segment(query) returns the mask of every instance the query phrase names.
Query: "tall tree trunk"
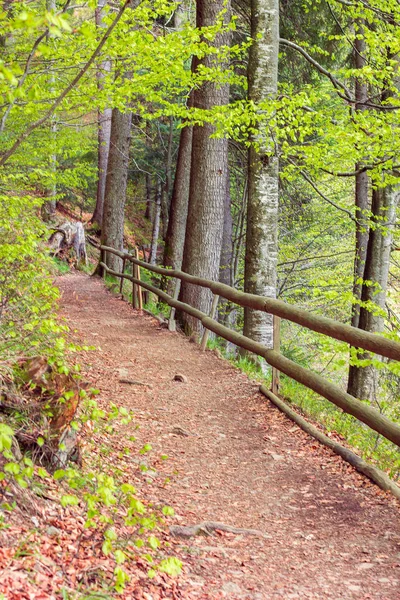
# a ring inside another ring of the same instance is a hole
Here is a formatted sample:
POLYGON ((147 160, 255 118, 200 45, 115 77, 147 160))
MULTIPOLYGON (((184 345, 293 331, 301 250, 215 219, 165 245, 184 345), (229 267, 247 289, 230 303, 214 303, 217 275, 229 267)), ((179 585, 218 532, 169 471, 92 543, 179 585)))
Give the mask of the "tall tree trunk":
MULTIPOLYGON (((110 148, 105 191, 102 233, 102 243, 118 250, 123 250, 124 216, 128 171, 132 113, 122 113, 116 108, 112 110, 110 148)), ((107 253, 107 265, 114 270, 120 270, 122 266, 122 260, 117 256, 107 253)))
MULTIPOLYGON (((275 153, 273 142, 269 137, 267 131, 264 127, 257 136, 258 150, 253 144, 249 150, 248 177, 248 198, 245 267, 245 291, 251 293, 274 298, 276 294, 278 207, 279 196, 278 177, 279 171, 278 158, 275 153)), ((253 41, 250 51, 248 70, 248 98, 256 103, 274 98, 277 91, 279 36, 279 0, 251 0, 251 34, 253 41)), ((245 308, 244 319, 244 334, 252 339, 262 343, 270 349, 273 344, 273 315, 245 308)))
MULTIPOLYGON (((228 167, 228 145, 226 139, 212 139, 215 128, 207 123, 202 126, 193 126, 191 165, 196 167, 191 169, 189 203, 183 261, 183 270, 195 275, 218 281, 222 241, 224 208, 228 167)), ((227 104, 229 100, 229 86, 208 82, 194 92, 194 106, 205 109, 227 104)), ((196 10, 196 23, 198 27, 213 25, 222 10, 227 8, 226 21, 230 18, 228 4, 223 0, 198 0, 196 10)), ((209 312, 212 300, 212 294, 209 290, 183 282, 181 294, 182 300, 205 312, 209 312)), ((181 315, 187 332, 201 333, 202 327, 199 322, 188 315, 181 315)), ((215 58, 208 56, 203 59, 194 59, 192 67, 196 70, 201 64, 207 67, 224 66, 217 63, 215 58)), ((228 33, 219 34, 213 44, 217 47, 229 44, 230 37, 228 33)))
POLYGON ((149 173, 146 173, 145 178, 146 201, 145 218, 149 220, 152 220, 152 200, 151 196, 152 190, 151 181, 151 177, 149 173))
MULTIPOLYGON (((152 188, 151 174, 147 171, 145 176, 146 196, 146 203, 145 218, 153 222, 153 215, 152 188)), ((145 139, 146 157, 148 160, 148 156, 151 152, 151 125, 149 120, 146 120, 145 131, 145 139)))
POLYGON ((181 131, 175 176, 170 209, 170 215, 165 243, 164 262, 165 265, 173 268, 180 269, 182 265, 182 261, 185 237, 188 208, 191 165, 192 139, 193 127, 184 127, 181 131))
POLYGON ((160 226, 160 221, 162 201, 162 185, 161 180, 158 180, 155 192, 155 206, 153 227, 152 236, 151 248, 149 262, 151 265, 155 265, 156 263, 158 245, 160 226))
MULTIPOLYGON (((220 264, 219 275, 219 281, 232 287, 233 283, 232 277, 233 273, 232 265, 233 261, 233 222, 231 204, 229 170, 228 168, 226 194, 224 208, 224 218, 222 244, 220 264)), ((218 308, 218 320, 225 325, 231 327, 235 325, 237 313, 235 305, 220 297, 218 308)), ((229 342, 225 342, 225 349, 232 352, 236 347, 229 342)))
MULTIPOLYGON (((367 171, 356 174, 355 184, 356 229, 355 250, 353 294, 355 302, 352 308, 352 313, 351 324, 355 327, 359 327, 359 320, 360 310, 359 301, 361 300, 362 284, 362 280, 364 273, 369 231, 369 217, 368 212, 370 208, 369 193, 369 183, 367 171)), ((355 84, 356 112, 362 112, 366 110, 365 103, 368 97, 368 85, 356 77, 355 84)), ((359 36, 355 41, 355 56, 354 60, 356 69, 362 69, 366 63, 365 54, 366 50, 366 46, 364 38, 359 36)), ((363 36, 363 23, 359 21, 360 28, 359 35, 363 36)), ((361 165, 357 163, 355 167, 356 172, 360 169, 361 165)))
MULTIPOLYGON (((45 221, 50 221, 54 219, 56 214, 56 200, 57 188, 56 183, 57 157, 55 151, 57 128, 55 117, 55 115, 51 116, 50 129, 50 140, 52 148, 53 149, 49 159, 51 175, 53 179, 45 191, 45 195, 47 199, 42 206, 42 216, 45 221)), ((46 10, 49 12, 56 13, 56 0, 46 0, 46 10)), ((55 82, 54 73, 50 71, 50 93, 54 95, 54 86, 55 82)))
MULTIPOLYGON (((226 193, 224 207, 223 231, 219 275, 219 281, 227 285, 232 285, 232 280, 231 276, 232 272, 233 248, 232 238, 233 234, 233 222, 231 208, 230 183, 229 180, 229 169, 227 175, 226 193)), ((229 302, 221 298, 219 303, 218 312, 218 318, 221 323, 228 323, 229 311, 229 302)))
POLYGON ((167 150, 166 157, 166 168, 165 175, 166 179, 165 186, 165 191, 167 207, 168 210, 167 215, 167 221, 164 225, 164 233, 163 237, 165 241, 167 231, 170 213, 171 198, 172 186, 172 166, 173 144, 174 120, 171 115, 169 122, 169 130, 167 150))
MULTIPOLYGON (((384 317, 386 313, 386 299, 392 239, 400 193, 398 189, 389 186, 383 189, 374 189, 372 195, 372 224, 369 234, 362 288, 359 321, 359 329, 370 332, 382 332, 384 325, 384 317)), ((376 379, 376 369, 370 365, 365 367, 351 366, 349 373, 349 385, 348 390, 353 396, 365 400, 374 401, 376 397, 377 384, 376 379)), ((363 354, 358 358, 367 359, 369 354, 363 354)))
MULTIPOLYGON (((107 108, 102 111, 98 111, 98 175, 96 199, 96 204, 92 220, 95 223, 101 228, 103 219, 104 201, 110 143, 112 109, 107 108)), ((103 80, 111 70, 111 60, 105 60, 100 64, 96 73, 98 89, 103 89, 103 80)), ((104 14, 104 8, 107 4, 107 0, 98 0, 98 4, 95 13, 96 26, 101 30, 106 26, 103 20, 104 14)))

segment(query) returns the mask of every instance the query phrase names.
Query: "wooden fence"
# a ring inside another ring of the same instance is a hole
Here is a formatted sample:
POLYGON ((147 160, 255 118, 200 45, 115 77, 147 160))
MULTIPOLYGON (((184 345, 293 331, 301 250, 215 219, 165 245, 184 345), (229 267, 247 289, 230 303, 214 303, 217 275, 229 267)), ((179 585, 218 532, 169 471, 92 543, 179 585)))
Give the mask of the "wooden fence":
MULTIPOLYGON (((137 256, 118 251, 102 244, 100 264, 103 275, 107 272, 113 276, 131 281, 133 286, 133 302, 136 307, 141 306, 141 287, 156 295, 172 308, 168 328, 175 330, 175 310, 183 311, 200 320, 206 330, 211 331, 228 341, 261 357, 273 368, 272 392, 261 386, 260 391, 274 401, 282 402, 276 395, 279 383, 279 372, 283 373, 327 399, 345 412, 352 415, 386 438, 400 447, 400 425, 389 419, 372 406, 360 401, 344 391, 338 386, 312 371, 283 356, 277 346, 278 336, 275 336, 275 349, 270 349, 219 323, 213 318, 218 299, 214 297, 213 307, 210 316, 178 299, 180 281, 184 281, 210 289, 217 296, 222 297, 240 306, 263 311, 274 315, 275 332, 279 324, 279 317, 304 326, 308 329, 348 343, 352 346, 366 350, 394 360, 400 360, 400 343, 350 326, 322 316, 312 314, 298 307, 287 304, 282 301, 241 292, 227 285, 191 275, 182 271, 155 266, 139 260, 137 256), (151 272, 176 279, 176 289, 173 297, 151 284, 140 280, 140 267, 151 272), (105 258, 107 251, 121 258, 123 262, 123 271, 128 261, 133 264, 133 275, 108 269, 105 258)), ((368 472, 362 469, 371 479, 371 468, 387 479, 385 487, 377 480, 378 485, 392 491, 396 496, 400 497, 400 490, 384 473, 368 465, 368 472)), ((207 342, 203 337, 202 348, 207 342)), ((352 455, 362 462, 357 455, 352 455)))

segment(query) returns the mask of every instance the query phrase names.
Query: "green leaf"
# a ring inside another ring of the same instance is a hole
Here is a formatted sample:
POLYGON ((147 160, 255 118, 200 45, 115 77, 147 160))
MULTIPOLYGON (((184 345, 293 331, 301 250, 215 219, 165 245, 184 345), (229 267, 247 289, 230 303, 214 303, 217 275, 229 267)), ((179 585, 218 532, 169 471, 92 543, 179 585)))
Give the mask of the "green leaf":
POLYGON ((3 468, 5 472, 14 475, 18 475, 20 472, 20 467, 18 463, 14 462, 8 462, 10 463, 6 463, 3 468))
POLYGON ((79 504, 79 499, 78 497, 74 495, 66 494, 61 497, 61 504, 64 508, 65 507, 69 505, 74 506, 79 504))
POLYGON ((174 516, 175 512, 173 508, 169 506, 164 506, 162 509, 162 513, 166 516, 174 516))
POLYGON ((148 541, 149 546, 154 550, 155 550, 160 547, 161 543, 159 539, 157 537, 153 536, 149 536, 148 541))
POLYGON ((165 573, 172 577, 178 576, 182 570, 182 562, 175 557, 171 557, 161 561, 158 567, 160 571, 165 573))

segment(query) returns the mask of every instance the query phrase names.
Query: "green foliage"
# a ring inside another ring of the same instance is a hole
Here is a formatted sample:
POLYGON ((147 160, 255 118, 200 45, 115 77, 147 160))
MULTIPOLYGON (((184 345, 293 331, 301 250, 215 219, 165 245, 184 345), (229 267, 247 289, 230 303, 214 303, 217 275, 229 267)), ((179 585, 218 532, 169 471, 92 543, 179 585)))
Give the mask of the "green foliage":
MULTIPOLYGON (((1 474, 3 485, 11 482, 22 488, 36 489, 40 480, 56 482, 60 493, 60 504, 63 509, 76 510, 84 517, 84 529, 102 532, 101 552, 106 556, 110 556, 115 563, 113 588, 118 592, 122 592, 129 580, 129 575, 122 565, 137 558, 147 561, 151 568, 150 577, 159 571, 173 577, 179 574, 182 566, 179 560, 173 557, 165 558, 163 544, 157 535, 157 531, 162 529, 166 518, 174 515, 173 509, 165 505, 160 511, 155 511, 146 501, 140 498, 134 486, 123 479, 123 473, 113 468, 114 475, 109 475, 103 465, 99 465, 99 469, 91 468, 82 469, 71 465, 57 470, 51 475, 42 469, 36 469, 30 459, 24 457, 21 461, 9 460, 4 464, 1 474), (128 538, 119 536, 120 525, 130 528, 131 534, 128 538)), ((85 395, 82 412, 78 422, 80 426, 90 424, 93 434, 110 435, 114 430, 131 421, 132 417, 124 407, 119 408, 114 405, 108 413, 99 408, 92 395, 85 395)), ((13 432, 9 426, 0 423, 0 452, 9 459, 13 432)), ((138 454, 149 453, 152 449, 150 444, 145 444, 138 454)), ((12 511, 12 507, 3 503, 2 509, 12 511)), ((93 448, 88 448, 87 452, 89 457, 93 448)))
POLYGON ((11 364, 19 356, 31 356, 39 354, 49 355, 53 361, 62 357, 66 345, 62 336, 66 329, 56 321, 55 311, 57 306, 58 292, 52 285, 50 260, 46 256, 43 239, 47 236, 47 230, 37 216, 41 201, 26 194, 20 196, 0 194, 0 353, 3 361, 0 365, 11 364))

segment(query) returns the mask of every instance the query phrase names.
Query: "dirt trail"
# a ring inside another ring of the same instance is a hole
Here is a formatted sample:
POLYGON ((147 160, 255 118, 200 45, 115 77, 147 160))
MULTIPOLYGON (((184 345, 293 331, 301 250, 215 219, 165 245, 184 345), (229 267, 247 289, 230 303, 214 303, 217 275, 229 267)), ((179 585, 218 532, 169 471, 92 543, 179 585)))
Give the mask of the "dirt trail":
MULTIPOLYGON (((161 466, 151 477, 144 475, 147 497, 174 506, 177 525, 191 525, 208 520, 219 521, 233 526, 262 530, 264 537, 218 533, 211 537, 200 536, 181 541, 175 548, 185 562, 185 571, 177 587, 180 598, 279 599, 400 599, 400 531, 398 505, 328 450, 320 446, 274 408, 257 391, 257 386, 241 373, 211 352, 203 353, 185 338, 161 328, 155 319, 135 313, 130 306, 106 292, 101 281, 81 275, 68 275, 57 280, 62 293, 62 311, 77 339, 101 348, 85 354, 85 375, 101 392, 101 400, 134 409, 140 428, 138 433, 139 443, 150 442, 155 452, 169 455, 168 469, 175 474, 167 486, 161 466), (146 386, 119 383, 122 376, 150 384, 146 386), (177 372, 187 377, 187 383, 172 380, 177 372)), ((125 435, 121 433, 121 451, 126 445, 125 435)))

